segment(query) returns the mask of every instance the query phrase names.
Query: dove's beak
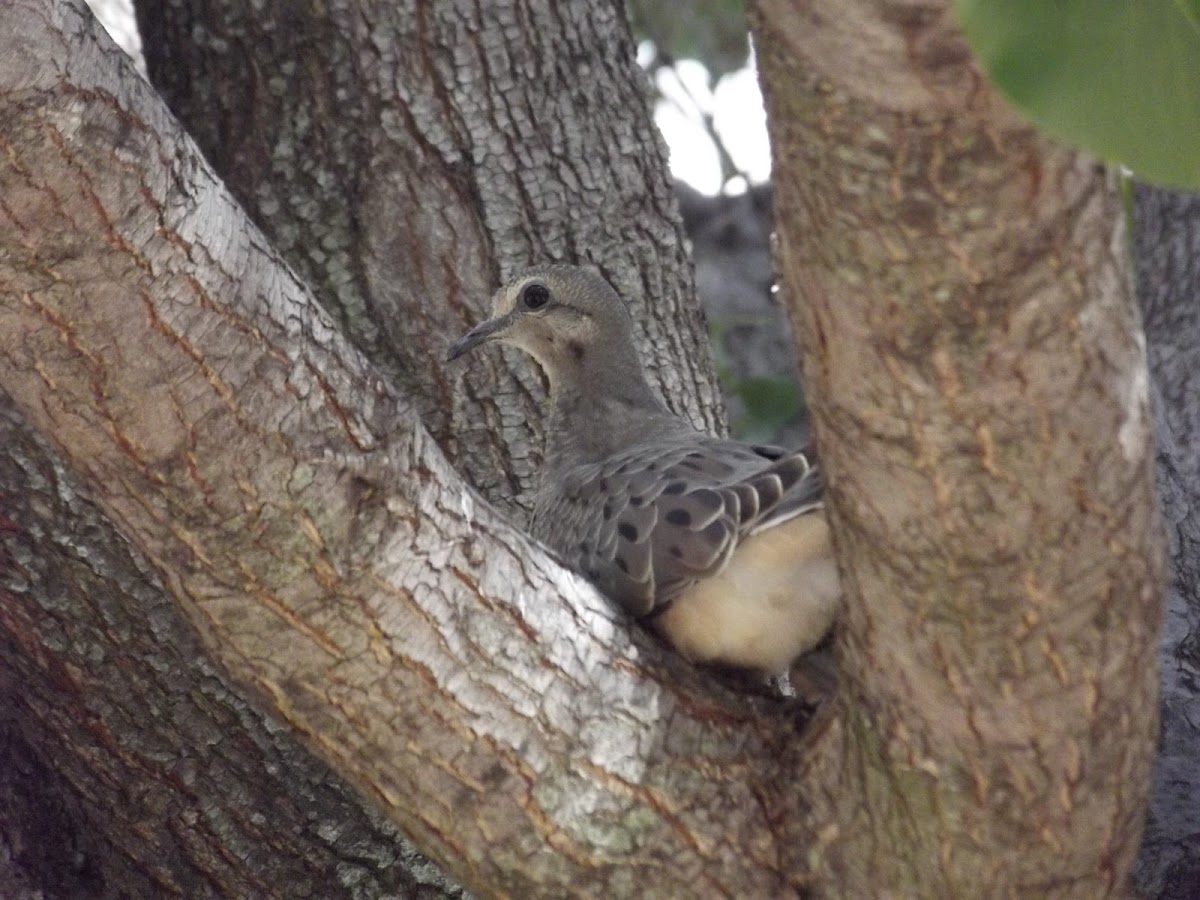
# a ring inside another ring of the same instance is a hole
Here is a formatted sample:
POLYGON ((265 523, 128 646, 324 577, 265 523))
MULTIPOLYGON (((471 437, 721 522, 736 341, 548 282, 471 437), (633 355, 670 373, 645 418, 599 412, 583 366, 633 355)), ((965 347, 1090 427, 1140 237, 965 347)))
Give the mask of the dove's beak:
POLYGON ((450 345, 447 352, 446 361, 453 361, 476 347, 499 339, 510 324, 510 317, 503 316, 483 322, 450 345))

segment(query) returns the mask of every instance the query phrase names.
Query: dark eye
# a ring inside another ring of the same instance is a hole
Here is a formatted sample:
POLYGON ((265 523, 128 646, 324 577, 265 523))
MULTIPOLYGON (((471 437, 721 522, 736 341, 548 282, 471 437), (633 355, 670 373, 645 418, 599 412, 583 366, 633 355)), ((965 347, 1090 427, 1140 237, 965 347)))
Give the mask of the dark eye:
POLYGON ((544 285, 535 282, 526 286, 523 290, 521 296, 521 300, 524 307, 530 310, 538 310, 546 306, 550 300, 550 292, 544 285))

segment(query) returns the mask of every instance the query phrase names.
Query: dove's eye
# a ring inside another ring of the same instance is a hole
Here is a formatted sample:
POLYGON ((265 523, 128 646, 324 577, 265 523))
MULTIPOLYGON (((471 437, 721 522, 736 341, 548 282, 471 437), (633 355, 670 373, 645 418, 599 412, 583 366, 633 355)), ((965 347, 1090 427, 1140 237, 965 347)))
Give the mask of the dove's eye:
POLYGON ((525 308, 532 311, 536 311, 545 307, 550 302, 550 292, 542 283, 534 282, 527 285, 521 292, 521 302, 525 308))

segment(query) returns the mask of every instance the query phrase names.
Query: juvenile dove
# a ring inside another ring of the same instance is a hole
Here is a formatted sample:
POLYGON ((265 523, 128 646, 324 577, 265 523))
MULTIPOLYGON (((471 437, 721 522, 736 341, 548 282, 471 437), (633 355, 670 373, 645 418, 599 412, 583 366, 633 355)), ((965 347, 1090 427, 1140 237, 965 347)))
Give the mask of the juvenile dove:
POLYGON ((545 456, 531 524, 532 532, 627 611, 656 628, 682 655, 696 662, 724 663, 778 674, 821 639, 832 623, 841 593, 822 502, 822 482, 817 468, 804 453, 716 438, 698 431, 668 410, 649 385, 634 345, 631 318, 620 298, 602 277, 587 269, 555 265, 529 270, 495 293, 492 316, 449 347, 449 361, 485 343, 501 341, 523 349, 539 363, 549 382, 551 411, 545 429, 545 456))

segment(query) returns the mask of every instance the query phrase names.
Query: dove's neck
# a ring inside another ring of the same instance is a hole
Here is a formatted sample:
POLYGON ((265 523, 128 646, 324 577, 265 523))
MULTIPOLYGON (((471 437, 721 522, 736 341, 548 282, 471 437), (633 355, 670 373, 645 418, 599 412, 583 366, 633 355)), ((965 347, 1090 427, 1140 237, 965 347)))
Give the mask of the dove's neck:
POLYGON ((672 414, 647 382, 640 363, 634 358, 631 365, 613 365, 611 360, 594 371, 581 371, 577 377, 551 378, 551 411, 546 427, 546 445, 544 473, 555 473, 582 464, 600 461, 648 436, 689 426, 672 414))

